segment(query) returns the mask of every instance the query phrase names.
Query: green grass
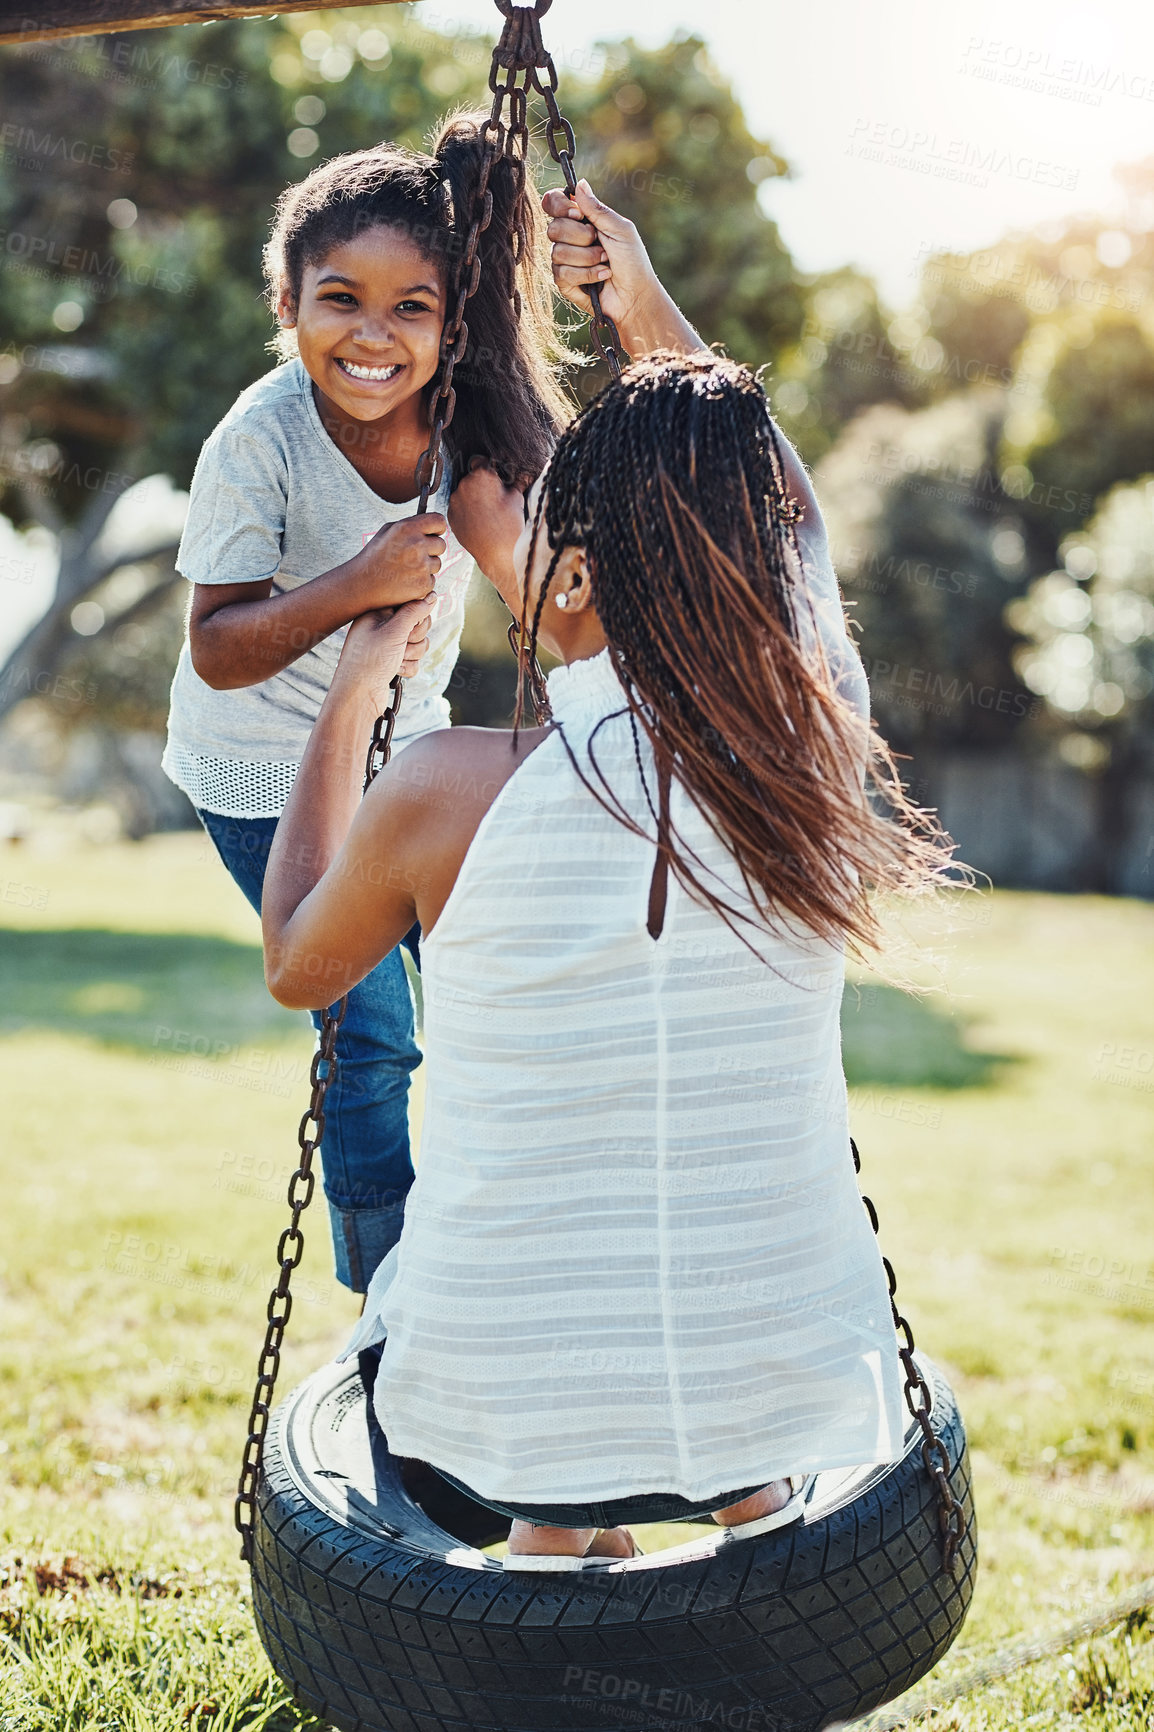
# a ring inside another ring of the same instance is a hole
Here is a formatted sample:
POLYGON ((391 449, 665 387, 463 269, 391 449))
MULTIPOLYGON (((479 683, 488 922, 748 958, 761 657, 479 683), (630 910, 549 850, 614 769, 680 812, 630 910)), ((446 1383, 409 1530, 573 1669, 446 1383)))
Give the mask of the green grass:
MULTIPOLYGON (((187 1732, 308 1726, 269 1671, 252 1632, 230 1501, 311 1048, 305 1019, 279 1011, 263 994, 256 921, 199 837, 181 836, 46 856, 10 847, 0 854, 0 1040, 6 1071, 0 1357, 0 1732, 187 1732)), ((906 917, 894 967, 934 989, 916 1000, 877 980, 846 996, 846 1055, 864 1176, 918 1341, 950 1370, 965 1410, 975 1462, 982 1556, 978 1596, 962 1639, 930 1683, 931 1695, 1006 1644, 1055 1633, 1154 1573, 1154 1197, 1151 1131, 1154 1100, 1154 907, 1118 901, 1001 894, 958 897, 906 917)), ((1146 1728, 1154 1717, 1154 1626, 1133 1616, 1108 1633, 974 1691, 932 1719, 941 1732, 1146 1728)), ((345 1341, 358 1302, 333 1282, 326 1219, 314 1211, 282 1375, 285 1389, 345 1341)), ((685 1535, 673 1526, 639 1531, 647 1550, 685 1535)))

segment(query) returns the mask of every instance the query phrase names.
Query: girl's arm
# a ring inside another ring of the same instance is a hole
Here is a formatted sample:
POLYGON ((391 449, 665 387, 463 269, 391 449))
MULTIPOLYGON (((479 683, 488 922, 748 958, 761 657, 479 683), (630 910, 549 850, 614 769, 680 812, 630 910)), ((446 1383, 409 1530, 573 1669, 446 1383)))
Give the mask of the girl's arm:
POLYGON ((598 199, 586 181, 580 180, 573 199, 562 189, 545 193, 542 206, 551 220, 546 233, 552 244, 553 279, 561 295, 589 314, 593 309, 582 284, 595 281, 601 285, 601 308, 614 320, 626 351, 633 357, 664 347, 687 353, 705 348, 700 336, 686 320, 658 278, 635 225, 598 199))
POLYGON ((194 585, 189 621, 190 653, 195 671, 212 689, 225 690, 253 685, 273 676, 341 627, 364 613, 416 600, 426 594, 439 571, 447 522, 441 513, 427 513, 386 525, 358 554, 340 566, 297 587, 272 595, 273 578, 251 583, 194 585))
POLYGON ((450 524, 457 539, 474 558, 479 569, 496 590, 514 618, 520 619, 521 603, 512 556, 524 522, 526 494, 514 487, 505 488, 490 464, 474 457, 467 472, 456 485, 449 503, 450 524))

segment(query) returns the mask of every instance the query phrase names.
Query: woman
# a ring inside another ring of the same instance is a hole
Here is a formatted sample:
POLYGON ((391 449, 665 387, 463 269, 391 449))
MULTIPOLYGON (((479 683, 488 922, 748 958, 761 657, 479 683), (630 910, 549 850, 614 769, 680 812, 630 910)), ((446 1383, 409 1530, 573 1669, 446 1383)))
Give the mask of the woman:
MULTIPOLYGON (((587 1558, 633 1555, 627 1521, 713 1516, 740 1533, 797 1515, 807 1473, 897 1458, 902 1442, 901 1382, 884 1273, 851 1169, 838 1025, 845 945, 876 941, 867 887, 913 887, 940 871, 946 853, 902 796, 883 745, 869 731, 864 676, 845 629, 819 511, 800 465, 772 426, 762 390, 745 370, 710 354, 663 351, 634 364, 573 423, 526 500, 482 470, 467 480, 462 508, 490 524, 486 571, 509 554, 531 652, 541 642, 562 661, 548 680, 551 724, 513 733, 457 728, 410 744, 358 803, 363 743, 394 671, 419 654, 428 618, 419 602, 354 624, 276 837, 263 902, 269 987, 282 1003, 317 1008, 360 979, 415 921, 422 925, 428 1078, 421 1162, 399 1244, 376 1271, 350 1352, 384 1339, 373 1400, 395 1453, 425 1460, 484 1504, 511 1516, 510 1565, 579 1568, 587 1558), (891 800, 884 820, 865 795, 866 768, 891 800)), ((669 302, 648 293, 638 326, 692 349, 696 340, 669 302)), ((625 316, 625 346, 646 346, 625 316)))

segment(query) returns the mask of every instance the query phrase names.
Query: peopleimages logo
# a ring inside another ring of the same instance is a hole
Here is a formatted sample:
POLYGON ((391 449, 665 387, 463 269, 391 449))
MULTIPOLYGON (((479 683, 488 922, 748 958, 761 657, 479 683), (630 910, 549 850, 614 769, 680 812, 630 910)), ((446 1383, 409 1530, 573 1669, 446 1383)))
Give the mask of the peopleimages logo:
POLYGON ((968 705, 1006 715, 1021 717, 1038 713, 1042 701, 1021 690, 1000 689, 989 685, 975 686, 974 682, 932 670, 906 666, 883 659, 863 657, 863 665, 875 696, 879 684, 884 680, 888 688, 886 696, 890 702, 917 708, 937 706, 932 712, 944 716, 960 705, 968 705))
MULTIPOLYGON (((247 82, 247 72, 234 66, 190 59, 162 45, 142 39, 129 40, 113 35, 106 37, 97 35, 53 40, 34 44, 35 51, 26 57, 38 63, 56 65, 71 62, 76 71, 87 72, 93 63, 100 68, 100 75, 104 80, 156 87, 163 78, 220 89, 243 88, 247 82)), ((42 20, 24 18, 21 22, 21 31, 31 37, 39 36, 42 20)))
POLYGON ((1073 191, 1077 186, 1080 172, 1074 167, 1037 158, 1031 154, 963 138, 943 138, 932 130, 859 117, 854 123, 845 151, 846 155, 945 179, 986 187, 992 176, 1073 191))
POLYGON ((884 556, 874 550, 862 559, 856 549, 851 549, 845 582, 868 592, 883 594, 888 592, 893 583, 972 598, 978 593, 978 574, 965 572, 923 560, 900 558, 892 554, 884 556))
POLYGON ((1039 261, 1026 255, 1004 255, 992 250, 968 254, 959 259, 942 256, 934 243, 924 242, 914 255, 913 272, 920 273, 923 284, 949 286, 965 295, 983 294, 996 298, 1018 298, 1033 294, 1078 301, 1088 305, 1138 312, 1143 296, 1137 285, 1107 279, 1095 274, 1080 276, 1045 268, 1039 261))
POLYGON ((192 273, 143 262, 131 264, 113 254, 96 252, 74 244, 67 244, 49 235, 30 234, 20 230, 0 230, 0 248, 10 268, 46 276, 67 272, 88 280, 95 294, 112 295, 125 283, 154 288, 171 294, 191 293, 196 280, 192 273))
POLYGON ((0 124, 0 147, 6 152, 37 158, 63 160, 116 173, 129 173, 135 160, 135 153, 81 139, 70 139, 47 130, 42 132, 33 127, 7 122, 0 124))
POLYGON ((1086 61, 1079 57, 1058 55, 1043 47, 999 38, 971 36, 960 67, 967 75, 1045 94, 1050 93, 1098 107, 1103 96, 1121 96, 1139 101, 1154 102, 1154 74, 1148 69, 1086 61))

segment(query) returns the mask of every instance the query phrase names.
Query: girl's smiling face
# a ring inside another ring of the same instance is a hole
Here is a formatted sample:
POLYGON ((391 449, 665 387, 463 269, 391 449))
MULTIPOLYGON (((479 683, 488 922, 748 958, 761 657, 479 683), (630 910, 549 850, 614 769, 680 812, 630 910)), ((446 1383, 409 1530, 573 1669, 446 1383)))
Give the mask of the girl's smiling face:
POLYGON ((298 305, 294 307, 288 286, 282 288, 276 312, 281 325, 295 329, 300 359, 314 383, 339 411, 353 420, 376 421, 415 396, 435 375, 446 308, 446 287, 442 271, 402 230, 378 225, 331 250, 320 263, 305 265, 298 305))

